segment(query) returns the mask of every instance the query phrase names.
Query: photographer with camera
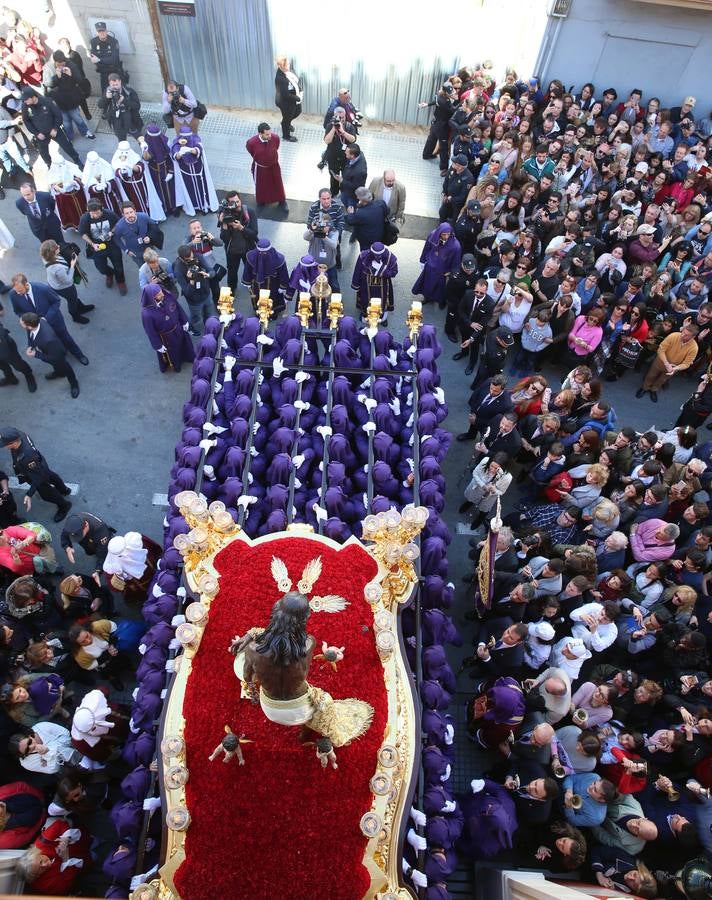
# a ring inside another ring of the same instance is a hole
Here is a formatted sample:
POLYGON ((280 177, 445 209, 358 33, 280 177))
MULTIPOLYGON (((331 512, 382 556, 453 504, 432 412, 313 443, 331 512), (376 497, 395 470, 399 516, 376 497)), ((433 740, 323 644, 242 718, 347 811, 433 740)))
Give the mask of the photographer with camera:
POLYGON ((149 284, 157 284, 163 289, 177 296, 178 292, 173 266, 167 258, 160 257, 157 251, 149 247, 143 253, 144 262, 139 271, 139 285, 141 290, 149 284))
POLYGON ((241 199, 237 191, 231 191, 221 203, 217 219, 217 223, 220 230, 220 238, 224 245, 226 257, 228 286, 234 295, 237 288, 240 263, 245 264, 247 252, 255 247, 258 237, 258 220, 255 211, 242 205, 241 199))
POLYGON ((172 124, 177 135, 182 125, 188 125, 194 133, 197 133, 200 121, 194 112, 199 103, 189 88, 170 79, 162 95, 162 109, 164 120, 168 126, 172 124))
POLYGON ((214 253, 214 248, 223 246, 223 242, 204 229, 199 219, 189 221, 189 232, 184 243, 192 245, 194 253, 200 254, 208 265, 211 276, 210 281, 213 300, 217 302, 220 291, 220 282, 227 270, 222 265, 218 263, 214 253))
POLYGON ((329 128, 334 119, 334 115, 338 109, 342 109, 344 113, 345 122, 353 127, 353 132, 356 136, 362 124, 362 115, 352 102, 349 89, 345 88, 341 88, 336 96, 332 99, 325 115, 323 124, 325 131, 329 128))
POLYGON ((116 73, 111 73, 108 78, 108 85, 103 96, 99 98, 97 106, 103 111, 103 117, 110 125, 118 141, 126 141, 129 134, 135 137, 139 134, 143 126, 143 121, 140 115, 141 102, 136 92, 123 84, 121 76, 116 73))
POLYGON ((357 138, 357 131, 346 119, 346 113, 343 107, 336 107, 333 112, 333 116, 325 126, 326 132, 323 140, 327 146, 323 159, 328 166, 330 177, 330 187, 332 195, 338 194, 341 189, 341 175, 346 165, 346 148, 351 144, 355 143, 357 138))
POLYGON ((68 138, 74 140, 74 125, 82 136, 92 140, 96 137, 89 129, 81 113, 80 106, 86 95, 84 88, 84 78, 74 64, 68 61, 65 55, 60 49, 53 53, 52 64, 47 64, 45 71, 49 77, 45 84, 48 96, 54 100, 62 113, 63 125, 68 138))
POLYGON ((338 232, 333 227, 331 217, 325 212, 320 211, 313 217, 309 226, 304 232, 303 237, 308 243, 308 252, 318 264, 323 264, 327 266, 326 274, 330 285, 333 291, 340 292, 336 262, 338 246, 338 232))
POLYGON ((105 276, 107 288, 112 288, 115 279, 121 296, 126 295, 127 291, 121 249, 112 241, 113 229, 118 221, 116 214, 112 211, 103 207, 101 201, 97 199, 89 199, 87 206, 87 212, 81 216, 78 231, 87 246, 87 256, 93 260, 98 271, 105 276))
POLYGON ((209 266, 201 255, 194 253, 191 245, 185 244, 178 247, 178 256, 174 263, 174 271, 177 282, 188 305, 190 321, 190 333, 196 336, 202 335, 204 322, 211 316, 217 316, 211 293, 209 266))
POLYGON ((323 188, 319 191, 318 200, 311 204, 308 213, 306 224, 310 229, 315 217, 322 215, 328 216, 330 221, 329 239, 336 241, 336 268, 341 269, 341 261, 340 244, 345 222, 345 210, 343 206, 338 200, 333 198, 330 189, 323 188))

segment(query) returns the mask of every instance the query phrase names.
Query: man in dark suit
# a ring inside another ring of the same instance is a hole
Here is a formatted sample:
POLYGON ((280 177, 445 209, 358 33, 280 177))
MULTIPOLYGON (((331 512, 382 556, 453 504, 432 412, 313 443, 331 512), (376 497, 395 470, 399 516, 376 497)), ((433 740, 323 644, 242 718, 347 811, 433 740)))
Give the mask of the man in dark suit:
POLYGON ((475 654, 476 664, 479 672, 484 677, 493 678, 503 676, 518 678, 523 670, 525 642, 529 627, 524 623, 512 623, 509 618, 490 620, 482 623, 479 632, 479 641, 475 654))
POLYGON ((357 143, 352 143, 345 149, 346 163, 340 177, 340 184, 341 190, 340 199, 345 208, 356 205, 356 188, 364 187, 367 179, 367 165, 366 160, 357 143))
POLYGON ((471 374, 478 359, 481 346, 486 333, 486 328, 495 307, 495 300, 487 292, 488 284, 486 278, 479 278, 472 291, 465 291, 457 310, 457 317, 459 329, 462 339, 460 350, 453 356, 453 360, 458 360, 468 355, 467 373, 471 374))
POLYGON ((457 436, 458 441, 474 440, 478 433, 483 433, 489 426, 494 418, 512 410, 511 392, 506 390, 507 380, 505 375, 499 374, 479 385, 472 393, 469 400, 470 413, 469 418, 469 427, 467 431, 457 436))
POLYGON ((36 238, 41 242, 52 239, 61 245, 64 241, 60 221, 55 211, 56 206, 54 198, 47 192, 36 192, 31 183, 23 183, 20 187, 21 197, 16 200, 15 205, 20 212, 27 217, 30 229, 36 238))
POLYGON ((383 240, 384 227, 387 209, 383 201, 375 201, 371 193, 364 186, 356 189, 356 198, 358 202, 357 208, 347 207, 346 223, 352 227, 354 237, 358 242, 361 250, 369 249, 372 244, 383 240))
POLYGON ((13 287, 9 295, 15 313, 19 317, 26 313, 35 313, 41 317, 44 317, 66 349, 70 353, 83 365, 88 365, 88 360, 69 333, 66 326, 60 307, 60 296, 48 286, 38 282, 30 283, 24 274, 19 273, 12 278, 13 287))
POLYGON ((44 377, 49 380, 65 377, 69 380, 71 397, 76 399, 79 395, 80 391, 76 376, 66 359, 66 351, 65 346, 45 319, 34 313, 24 313, 20 318, 21 325, 28 333, 28 347, 27 354, 31 358, 35 357, 47 363, 52 367, 52 371, 44 377))
POLYGON ((505 781, 505 786, 512 790, 516 807, 517 817, 520 826, 525 823, 529 825, 541 825, 547 823, 552 813, 552 803, 559 795, 559 786, 553 778, 547 776, 546 768, 535 762, 522 760, 513 768, 513 772, 505 781), (521 787, 515 788, 516 783, 511 780, 515 774, 519 777, 521 787))
MULTIPOLYGON (((25 376, 29 391, 34 393, 37 389, 37 384, 31 368, 26 361, 22 359, 15 342, 9 331, 0 322, 0 370, 5 376, 0 382, 0 387, 19 384, 19 382, 13 371, 13 368, 25 376)), ((4 308, 0 304, 0 316, 4 316, 4 308)))
POLYGON ((492 420, 481 440, 475 446, 475 450, 480 454, 487 454, 490 458, 496 453, 505 453, 511 460, 516 456, 521 448, 522 442, 521 437, 517 429, 517 415, 513 412, 507 412, 492 420))

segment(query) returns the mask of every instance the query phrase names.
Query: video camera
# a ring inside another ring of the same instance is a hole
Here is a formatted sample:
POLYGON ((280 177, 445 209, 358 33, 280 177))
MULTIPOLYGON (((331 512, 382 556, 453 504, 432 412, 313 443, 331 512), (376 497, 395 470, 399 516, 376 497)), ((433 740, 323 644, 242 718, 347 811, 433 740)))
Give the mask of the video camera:
POLYGON ((324 237, 328 234, 331 228, 331 217, 322 212, 316 215, 312 221, 311 228, 315 236, 324 237))

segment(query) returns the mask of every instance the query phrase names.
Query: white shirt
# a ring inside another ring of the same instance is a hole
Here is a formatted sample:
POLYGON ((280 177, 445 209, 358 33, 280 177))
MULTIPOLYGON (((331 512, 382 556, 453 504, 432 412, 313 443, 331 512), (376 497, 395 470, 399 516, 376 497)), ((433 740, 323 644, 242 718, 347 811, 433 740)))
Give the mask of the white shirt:
POLYGON ((32 729, 49 748, 46 753, 31 753, 20 761, 22 768, 28 771, 46 774, 53 774, 59 771, 60 766, 69 759, 74 752, 71 741, 71 735, 68 729, 55 723, 40 721, 32 729))
POLYGON ((615 623, 599 623, 595 631, 591 632, 582 620, 586 616, 598 616, 603 609, 602 603, 591 602, 574 609, 570 614, 570 619, 576 623, 572 629, 573 638, 580 638, 590 651, 600 652, 611 646, 616 639, 618 631, 615 623))
POLYGON ((384 185, 382 199, 384 203, 388 206, 389 204, 393 189, 393 187, 388 187, 384 185))
POLYGON ((568 636, 562 639, 552 648, 552 652, 550 658, 551 667, 556 667, 561 669, 568 675, 571 682, 577 681, 581 669, 586 659, 590 658, 592 654, 589 650, 581 658, 570 659, 563 654, 563 650, 570 640, 568 636))

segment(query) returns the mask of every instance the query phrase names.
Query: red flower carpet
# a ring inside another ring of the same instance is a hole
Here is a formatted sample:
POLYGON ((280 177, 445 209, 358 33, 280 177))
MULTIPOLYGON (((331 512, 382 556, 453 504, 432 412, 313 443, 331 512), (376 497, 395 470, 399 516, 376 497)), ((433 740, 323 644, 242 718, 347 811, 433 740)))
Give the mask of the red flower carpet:
POLYGON ((375 648, 371 609, 363 597, 364 585, 377 576, 377 565, 361 547, 353 545, 338 551, 306 538, 291 537, 250 547, 238 539, 216 556, 221 588, 211 605, 208 623, 188 681, 184 709, 188 769, 187 801, 192 820, 186 839, 186 859, 174 880, 183 900, 214 900, 228 898, 311 900, 318 897, 358 900, 368 888, 371 880, 361 862, 367 841, 359 829, 359 820, 372 804, 369 782, 377 767, 376 754, 384 739, 388 705, 382 666, 375 648), (297 728, 286 728, 268 721, 259 707, 240 697, 240 685, 233 671, 233 658, 227 651, 231 638, 253 626, 266 626, 274 602, 282 596, 269 570, 273 555, 285 561, 295 589, 307 562, 321 555, 323 569, 311 592, 315 595, 340 594, 350 602, 344 612, 311 614, 308 629, 316 638, 318 652, 322 641, 347 648, 336 672, 323 660, 314 661, 308 680, 338 699, 353 697, 367 701, 374 709, 373 724, 364 736, 337 751, 338 770, 320 768, 313 746, 299 746, 297 728), (254 742, 243 746, 246 766, 207 759, 223 735, 225 724, 254 742))

